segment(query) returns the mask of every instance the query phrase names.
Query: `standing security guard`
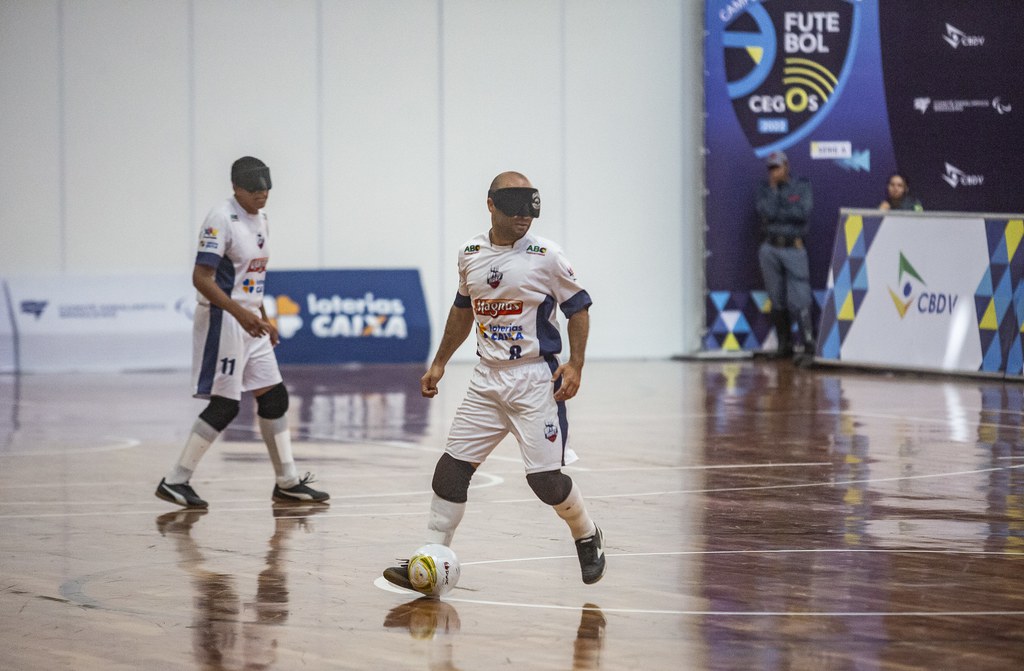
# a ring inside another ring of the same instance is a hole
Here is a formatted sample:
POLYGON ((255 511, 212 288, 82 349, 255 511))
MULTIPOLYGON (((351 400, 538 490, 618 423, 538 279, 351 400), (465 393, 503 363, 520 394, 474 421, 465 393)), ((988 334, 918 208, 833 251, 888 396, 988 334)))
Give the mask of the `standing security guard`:
POLYGON ((804 178, 792 178, 787 157, 781 150, 769 154, 767 161, 768 179, 761 182, 758 191, 756 208, 761 220, 761 230, 764 238, 759 250, 759 260, 766 289, 772 304, 772 314, 778 340, 778 357, 789 357, 794 353, 791 332, 792 320, 796 320, 804 345, 805 354, 812 355, 815 347, 811 308, 812 295, 810 286, 808 256, 804 241, 813 204, 811 184, 804 178))

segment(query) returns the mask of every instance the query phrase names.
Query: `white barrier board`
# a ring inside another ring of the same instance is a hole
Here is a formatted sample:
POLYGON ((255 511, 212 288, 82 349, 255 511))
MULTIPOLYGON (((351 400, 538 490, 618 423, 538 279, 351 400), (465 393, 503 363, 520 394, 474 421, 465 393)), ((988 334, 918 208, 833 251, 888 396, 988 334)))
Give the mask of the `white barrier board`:
POLYGON ((840 215, 827 295, 822 314, 817 353, 818 359, 875 367, 969 373, 1020 374, 1020 332, 1017 316, 1021 299, 1018 254, 1024 227, 1018 215, 958 213, 887 213, 863 210, 842 210, 840 215))
POLYGON ((19 369, 26 373, 52 372, 142 370, 190 368, 191 362, 191 321, 196 295, 187 275, 108 276, 48 276, 7 278, 14 318, 19 369))

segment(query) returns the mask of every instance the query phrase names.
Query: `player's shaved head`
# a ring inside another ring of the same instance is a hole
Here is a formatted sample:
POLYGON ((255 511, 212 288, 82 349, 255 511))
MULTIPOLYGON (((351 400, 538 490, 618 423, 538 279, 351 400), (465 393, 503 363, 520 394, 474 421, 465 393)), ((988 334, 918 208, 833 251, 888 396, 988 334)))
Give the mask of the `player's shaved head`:
POLYGON ((526 176, 518 172, 512 171, 508 171, 498 174, 492 181, 488 191, 495 191, 499 189, 513 187, 530 186, 530 182, 526 176))

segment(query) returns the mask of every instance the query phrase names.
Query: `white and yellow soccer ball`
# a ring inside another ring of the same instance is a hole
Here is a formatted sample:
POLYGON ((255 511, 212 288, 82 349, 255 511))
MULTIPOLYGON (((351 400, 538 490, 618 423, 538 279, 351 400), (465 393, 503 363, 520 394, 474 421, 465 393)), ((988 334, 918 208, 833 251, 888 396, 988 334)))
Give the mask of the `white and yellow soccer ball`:
POLYGON ((408 576, 414 590, 428 596, 439 597, 447 593, 457 584, 461 574, 461 569, 459 561, 454 552, 447 546, 440 544, 428 544, 417 549, 409 559, 408 570, 408 576))

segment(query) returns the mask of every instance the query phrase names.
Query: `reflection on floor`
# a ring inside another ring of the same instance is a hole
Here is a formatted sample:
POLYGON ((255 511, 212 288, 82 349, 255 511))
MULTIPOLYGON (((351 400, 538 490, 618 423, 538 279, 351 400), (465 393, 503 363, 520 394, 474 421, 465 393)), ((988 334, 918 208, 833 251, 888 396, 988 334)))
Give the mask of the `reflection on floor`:
POLYGON ((588 362, 581 394, 569 404, 571 440, 583 459, 568 469, 606 535, 609 574, 594 586, 583 586, 566 526, 528 489, 515 442, 508 438, 473 479, 468 511, 452 546, 462 560, 462 581, 440 602, 380 588, 380 570, 421 543, 434 465, 472 369, 468 364, 451 365, 435 400, 419 397, 419 365, 285 369, 292 402, 289 417, 298 461, 333 495, 330 505, 275 506, 269 498, 274 479, 250 402, 200 465, 192 484, 211 504, 208 513, 176 509, 151 495, 158 479, 174 460, 202 403, 187 397, 187 373, 0 377, 0 637, 0 668, 8 669, 674 669, 1017 669, 1024 650, 1024 385, 979 380, 866 374, 834 369, 799 369, 786 362, 588 362))

